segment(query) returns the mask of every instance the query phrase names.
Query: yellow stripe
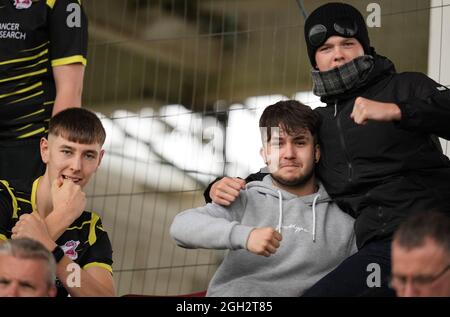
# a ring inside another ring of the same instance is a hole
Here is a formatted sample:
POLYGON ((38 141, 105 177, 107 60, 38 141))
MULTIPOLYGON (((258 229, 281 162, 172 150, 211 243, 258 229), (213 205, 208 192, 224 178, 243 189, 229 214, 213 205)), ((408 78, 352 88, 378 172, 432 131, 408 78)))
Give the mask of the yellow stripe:
POLYGON ((45 111, 45 109, 41 109, 39 110, 34 112, 30 114, 25 115, 14 120, 18 120, 26 118, 37 114, 41 113, 45 111))
POLYGON ((54 103, 54 99, 53 101, 44 102, 44 105, 49 105, 54 103))
POLYGON ((16 91, 15 91, 11 93, 0 95, 0 98, 2 98, 14 95, 23 93, 31 90, 36 88, 40 86, 42 86, 42 82, 39 82, 29 87, 16 91))
POLYGON ((30 204, 31 204, 31 201, 18 197, 17 196, 17 200, 20 201, 30 204))
POLYGON ((5 180, 0 180, 1 183, 5 185, 6 188, 12 199, 12 201, 13 213, 12 218, 18 218, 17 212, 18 208, 18 205, 17 200, 15 196, 12 192, 11 188, 9 187, 9 183, 5 180))
POLYGON ((37 206, 36 202, 37 192, 38 185, 41 178, 42 177, 39 177, 33 182, 31 196, 31 200, 32 210, 34 211, 38 210, 37 209, 36 205, 37 206))
POLYGON ((39 60, 37 63, 30 65, 22 67, 15 68, 18 69, 25 69, 34 67, 40 64, 44 63, 48 61, 48 58, 44 58, 46 59, 39 60))
POLYGON ((0 240, 5 241, 7 241, 8 240, 6 236, 2 234, 0 234, 0 240))
POLYGON ((43 94, 45 92, 42 90, 40 91, 39 91, 33 94, 14 101, 7 103, 10 104, 14 104, 25 100, 30 99, 36 96, 43 94))
POLYGON ((46 2, 47 6, 49 6, 52 10, 54 6, 56 0, 47 0, 46 2))
POLYGON ((21 52, 26 52, 34 50, 41 48, 46 45, 50 43, 48 41, 38 46, 33 48, 27 49, 20 51, 21 52))
POLYGON ((29 137, 40 133, 45 131, 45 129, 46 128, 42 127, 38 129, 22 135, 18 136, 17 139, 21 139, 29 137))
MULTIPOLYGON (((47 6, 49 6, 52 10, 54 6, 54 5, 56 1, 57 0, 47 0, 46 2, 47 6)), ((81 6, 81 0, 77 0, 80 6, 81 6)))
POLYGON ((77 63, 82 63, 85 67, 87 64, 87 60, 81 55, 77 55, 69 57, 68 57, 52 60, 51 63, 52 67, 65 65, 77 63))
POLYGON ((91 246, 96 242, 96 237, 95 226, 98 220, 99 220, 99 216, 97 214, 93 213, 92 214, 91 219, 91 223, 89 231, 88 241, 91 246))
POLYGON ((15 130, 16 131, 21 131, 28 128, 34 124, 29 124, 27 125, 22 127, 15 130))
POLYGON ((48 53, 48 49, 45 49, 45 50, 36 55, 35 55, 28 57, 11 60, 3 61, 5 62, 0 62, 0 65, 10 64, 15 63, 24 62, 22 61, 27 61, 39 58, 48 53))
POLYGON ((87 264, 82 268, 85 269, 91 267, 100 267, 105 269, 111 273, 111 274, 113 273, 112 268, 110 265, 104 263, 96 262, 92 262, 87 264))
POLYGON ((2 82, 10 81, 26 77, 29 77, 45 73, 46 71, 47 73, 47 69, 41 69, 41 70, 29 73, 23 74, 18 76, 7 78, 0 80, 0 84, 2 82))
POLYGON ((83 226, 87 224, 90 224, 91 222, 91 220, 87 220, 89 221, 85 221, 80 225, 82 226, 75 226, 67 228, 66 230, 82 229, 83 226))

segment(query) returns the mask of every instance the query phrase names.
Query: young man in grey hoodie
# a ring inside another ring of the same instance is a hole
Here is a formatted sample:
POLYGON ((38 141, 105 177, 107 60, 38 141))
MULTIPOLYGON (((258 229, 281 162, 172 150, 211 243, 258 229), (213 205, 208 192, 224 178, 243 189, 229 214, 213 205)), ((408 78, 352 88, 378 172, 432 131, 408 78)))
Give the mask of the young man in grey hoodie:
POLYGON ((314 174, 314 168, 320 157, 320 149, 316 135, 319 124, 319 116, 308 107, 296 101, 291 100, 279 102, 266 108, 260 119, 261 134, 263 146, 262 153, 270 173, 263 180, 248 183, 237 199, 229 206, 225 207, 212 203, 202 207, 187 210, 177 215, 171 226, 170 233, 178 245, 185 248, 230 249, 228 253, 213 277, 208 288, 207 296, 298 296, 332 270, 345 259, 356 251, 352 217, 342 212, 329 196, 314 174))

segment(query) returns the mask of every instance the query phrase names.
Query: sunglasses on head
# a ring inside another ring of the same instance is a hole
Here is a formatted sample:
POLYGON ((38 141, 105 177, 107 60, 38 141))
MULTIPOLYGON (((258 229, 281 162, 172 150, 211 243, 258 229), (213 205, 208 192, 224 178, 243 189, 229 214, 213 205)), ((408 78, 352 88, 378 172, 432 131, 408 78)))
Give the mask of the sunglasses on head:
MULTIPOLYGON (((344 37, 351 37, 355 36, 358 30, 356 22, 346 19, 336 21, 333 25, 333 27, 336 32, 344 37)), ((310 30, 308 34, 308 39, 310 43, 314 46, 319 46, 323 44, 327 37, 328 32, 327 27, 322 24, 315 24, 310 30)))

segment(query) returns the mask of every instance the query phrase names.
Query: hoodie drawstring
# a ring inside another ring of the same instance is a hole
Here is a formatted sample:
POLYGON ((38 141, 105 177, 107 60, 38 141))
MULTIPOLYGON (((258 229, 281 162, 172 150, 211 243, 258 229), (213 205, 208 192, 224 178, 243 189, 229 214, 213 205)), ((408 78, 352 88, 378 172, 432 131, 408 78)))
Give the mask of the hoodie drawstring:
MULTIPOLYGON (((312 203, 313 223, 312 233, 313 237, 313 242, 315 242, 316 238, 316 204, 321 194, 317 194, 314 198, 312 203)), ((281 234, 282 230, 283 211, 282 198, 282 194, 280 190, 277 190, 279 199, 279 218, 278 225, 276 230, 281 234)))
POLYGON ((315 242, 316 230, 316 208, 315 210, 316 203, 318 199, 320 196, 320 194, 318 194, 314 197, 312 205, 313 219, 313 242, 315 242))
POLYGON ((278 190, 279 202, 279 218, 277 230, 281 235, 282 227, 283 209, 282 206, 282 194, 280 190, 278 190))

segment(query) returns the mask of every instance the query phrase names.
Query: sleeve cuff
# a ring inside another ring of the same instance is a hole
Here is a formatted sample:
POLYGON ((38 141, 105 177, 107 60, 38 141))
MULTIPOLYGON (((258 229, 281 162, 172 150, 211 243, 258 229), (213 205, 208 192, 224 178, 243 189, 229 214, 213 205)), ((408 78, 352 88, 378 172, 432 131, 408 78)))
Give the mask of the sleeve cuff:
POLYGON ((79 63, 83 64, 85 67, 87 64, 87 62, 86 58, 81 55, 74 55, 76 56, 72 56, 63 58, 55 59, 51 61, 51 66, 54 67, 59 66, 72 64, 79 63))
POLYGON ((110 265, 104 263, 98 262, 92 262, 83 266, 83 270, 84 269, 91 267, 100 267, 108 271, 112 274, 113 273, 112 268, 110 265))
POLYGON ((237 224, 232 228, 230 236, 230 240, 231 248, 234 249, 246 249, 246 246, 248 238, 251 232, 254 228, 255 227, 251 227, 237 224))

